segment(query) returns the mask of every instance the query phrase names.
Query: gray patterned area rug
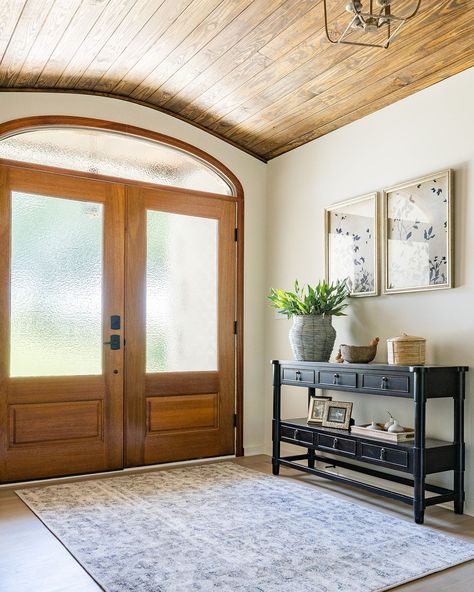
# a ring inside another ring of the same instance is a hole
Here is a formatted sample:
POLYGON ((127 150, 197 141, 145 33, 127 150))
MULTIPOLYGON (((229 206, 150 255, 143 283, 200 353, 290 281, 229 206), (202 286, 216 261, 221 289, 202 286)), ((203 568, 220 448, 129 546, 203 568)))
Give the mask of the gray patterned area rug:
POLYGON ((291 592, 371 592, 380 591, 474 558, 474 545, 425 527, 322 493, 318 489, 287 479, 266 475, 228 462, 79 482, 16 491, 20 497, 56 536, 106 592, 291 592))

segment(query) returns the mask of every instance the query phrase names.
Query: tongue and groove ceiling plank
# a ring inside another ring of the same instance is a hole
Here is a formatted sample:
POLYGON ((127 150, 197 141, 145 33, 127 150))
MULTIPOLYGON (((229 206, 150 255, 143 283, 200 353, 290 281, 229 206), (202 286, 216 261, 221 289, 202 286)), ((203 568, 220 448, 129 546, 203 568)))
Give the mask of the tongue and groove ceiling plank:
POLYGON ((399 51, 400 60, 391 61, 386 51, 375 54, 372 48, 364 48, 355 55, 350 52, 351 46, 345 46, 344 52, 348 57, 339 61, 330 69, 324 68, 320 77, 314 70, 314 78, 308 83, 301 85, 296 93, 289 93, 279 99, 274 95, 267 108, 260 111, 250 120, 245 121, 244 126, 228 131, 229 137, 238 141, 243 141, 252 149, 257 148, 268 155, 270 145, 273 149, 307 132, 308 118, 320 126, 326 124, 328 117, 332 119, 335 108, 340 116, 367 103, 367 99, 376 100, 382 95, 387 97, 389 105, 391 92, 423 78, 425 74, 440 69, 449 68, 454 56, 461 57, 466 54, 466 62, 472 66, 473 50, 469 59, 469 50, 474 42, 471 18, 466 12, 458 11, 460 17, 448 23, 440 22, 437 10, 427 10, 422 16, 427 37, 417 35, 417 21, 407 22, 407 33, 411 34, 410 43, 399 51), (284 125, 274 127, 282 108, 286 109, 284 125), (360 84, 360 76, 364 76, 364 85, 360 84))
MULTIPOLYGON (((322 0, 0 0, 0 92, 21 89, 103 94, 144 104, 175 115, 224 139, 264 160, 277 156, 474 65, 474 0, 423 0, 418 15, 407 23, 389 50, 330 44, 325 37, 322 0)), ((346 0, 328 0, 331 31, 340 32, 347 21, 346 0)), ((415 0, 393 0, 394 13, 409 11, 415 0)))

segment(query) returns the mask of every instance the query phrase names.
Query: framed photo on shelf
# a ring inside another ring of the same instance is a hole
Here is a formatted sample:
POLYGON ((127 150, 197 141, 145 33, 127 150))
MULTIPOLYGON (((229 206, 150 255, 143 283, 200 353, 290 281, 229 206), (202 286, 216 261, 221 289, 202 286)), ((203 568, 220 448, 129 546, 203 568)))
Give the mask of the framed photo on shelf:
POLYGON ((326 401, 322 423, 322 427, 328 427, 349 430, 350 424, 353 402, 330 401, 326 401))
POLYGON ((454 284, 453 270, 454 264, 453 207, 453 171, 445 170, 386 189, 383 195, 383 236, 385 273, 384 278, 384 293, 397 293, 452 288, 454 284))
POLYGON ((378 191, 335 204, 325 209, 325 231, 326 279, 330 282, 347 279, 350 295, 358 297, 369 296, 375 296, 379 294, 378 228, 379 224, 378 203, 378 191))
POLYGON ((321 424, 323 419, 325 406, 326 402, 332 400, 332 397, 321 396, 317 397, 311 397, 310 400, 307 423, 321 424))

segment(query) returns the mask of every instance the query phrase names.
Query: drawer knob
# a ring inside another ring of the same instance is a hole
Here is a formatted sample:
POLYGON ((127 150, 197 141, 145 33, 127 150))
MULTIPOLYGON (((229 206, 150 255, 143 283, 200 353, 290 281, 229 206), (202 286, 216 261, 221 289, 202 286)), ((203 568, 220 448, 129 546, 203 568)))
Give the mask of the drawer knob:
POLYGON ((386 449, 384 448, 382 448, 380 452, 380 460, 385 461, 386 459, 386 449))
POLYGON ((385 376, 382 377, 381 388, 383 389, 387 389, 388 387, 388 378, 385 376))
POLYGON ((333 449, 337 449, 338 447, 338 438, 334 438, 333 441, 333 449))
POLYGON ((301 381, 302 377, 301 376, 301 371, 297 370, 296 373, 296 379, 297 381, 301 381))
POLYGON ((299 435, 299 430, 295 430, 295 436, 294 434, 295 439, 299 439, 300 433, 299 435))
POLYGON ((334 385, 338 385, 339 383, 340 375, 337 373, 336 372, 333 376, 333 383, 334 385))

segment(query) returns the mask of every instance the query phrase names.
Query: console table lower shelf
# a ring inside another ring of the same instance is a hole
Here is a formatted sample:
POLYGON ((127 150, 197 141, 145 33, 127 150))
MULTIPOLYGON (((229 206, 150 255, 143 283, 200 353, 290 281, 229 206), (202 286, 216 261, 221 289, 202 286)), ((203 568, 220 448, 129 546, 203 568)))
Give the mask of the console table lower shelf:
MULTIPOLYGON (((340 468, 414 488, 416 480, 373 468, 369 465, 414 475, 414 442, 390 443, 351 435, 350 431, 338 429, 324 428, 318 425, 308 424, 306 419, 283 419, 279 425, 279 441, 305 448, 307 452, 298 455, 273 457, 273 473, 278 475, 280 465, 289 467, 335 481, 358 487, 367 491, 406 503, 413 506, 415 501, 415 497, 347 476, 336 474, 316 466, 316 462, 324 463, 329 468, 340 468), (347 462, 348 459, 364 465, 347 462)), ((453 470, 455 466, 456 448, 453 443, 432 439, 425 439, 425 474, 453 470)), ((425 483, 424 488, 427 494, 424 500, 424 507, 454 501, 456 513, 462 513, 462 505, 456 491, 425 483)), ((416 523, 423 523, 424 511, 419 511, 414 513, 416 523)))

